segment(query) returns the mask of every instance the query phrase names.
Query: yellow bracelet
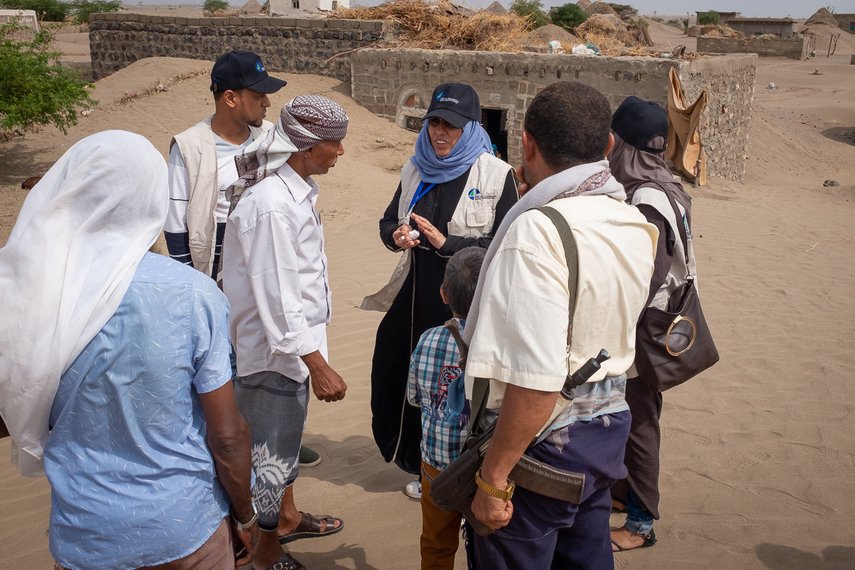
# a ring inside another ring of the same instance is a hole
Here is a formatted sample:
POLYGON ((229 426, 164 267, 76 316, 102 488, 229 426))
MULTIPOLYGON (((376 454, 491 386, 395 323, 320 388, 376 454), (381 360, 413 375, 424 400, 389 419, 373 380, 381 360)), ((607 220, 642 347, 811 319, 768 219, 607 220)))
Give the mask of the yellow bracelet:
POLYGON ((479 489, 489 496, 500 499, 505 501, 509 501, 513 495, 515 488, 515 483, 509 480, 507 488, 502 489, 488 483, 482 479, 480 468, 476 474, 476 484, 479 489))

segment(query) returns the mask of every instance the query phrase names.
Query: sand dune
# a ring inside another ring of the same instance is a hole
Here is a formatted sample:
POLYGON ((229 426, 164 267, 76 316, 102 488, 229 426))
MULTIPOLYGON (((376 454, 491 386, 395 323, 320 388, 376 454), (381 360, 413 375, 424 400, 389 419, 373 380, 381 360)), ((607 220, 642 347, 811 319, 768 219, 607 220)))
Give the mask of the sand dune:
MULTIPOLYGON (((855 516, 855 445, 850 434, 855 410, 855 301, 855 146, 855 88, 848 53, 838 56, 802 62, 779 59, 760 59, 754 112, 751 120, 747 176, 744 185, 715 179, 707 187, 691 190, 695 201, 694 217, 701 295, 723 359, 716 367, 689 383, 666 394, 663 421, 662 519, 657 525, 657 547, 615 556, 617 568, 842 568, 855 566, 852 520, 855 516), (840 187, 822 187, 825 179, 839 180, 840 187)), ((352 120, 345 155, 327 176, 319 178, 334 300, 330 359, 350 385, 346 400, 336 404, 312 403, 306 441, 325 456, 322 465, 304 471, 296 489, 298 506, 311 512, 336 514, 346 519, 344 531, 327 540, 295 542, 292 552, 310 568, 409 569, 418 567, 419 506, 400 492, 409 477, 382 462, 370 436, 368 375, 374 332, 381 315, 354 309, 364 295, 382 285, 397 259, 378 242, 377 222, 397 184, 397 172, 411 151, 416 136, 352 103, 348 85, 324 77, 283 74, 290 84, 272 99, 275 110, 297 93, 325 93, 345 106, 352 120)), ((99 83, 95 93, 101 105, 65 136, 51 128, 0 144, 0 185, 6 201, 0 212, 0 243, 6 239, 26 192, 17 188, 22 178, 41 173, 81 136, 111 127, 140 131, 165 153, 172 135, 212 112, 206 74, 211 63, 173 59, 141 61, 99 83), (168 86, 164 93, 152 90, 158 83, 168 86)), ((0 442, 0 568, 51 568, 46 536, 50 492, 44 480, 19 479, 8 464, 8 442, 0 442)))

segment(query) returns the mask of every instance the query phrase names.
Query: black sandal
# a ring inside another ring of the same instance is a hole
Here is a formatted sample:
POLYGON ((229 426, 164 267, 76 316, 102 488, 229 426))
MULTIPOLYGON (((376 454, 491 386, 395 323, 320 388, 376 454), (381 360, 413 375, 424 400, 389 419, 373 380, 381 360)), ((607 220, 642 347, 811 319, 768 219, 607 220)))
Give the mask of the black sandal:
POLYGON ((652 529, 646 533, 640 533, 629 531, 631 535, 643 537, 643 542, 641 545, 628 548, 621 547, 615 540, 611 539, 612 549, 613 552, 624 552, 637 549, 638 548, 645 548, 650 547, 656 544, 657 540, 654 529, 652 529))

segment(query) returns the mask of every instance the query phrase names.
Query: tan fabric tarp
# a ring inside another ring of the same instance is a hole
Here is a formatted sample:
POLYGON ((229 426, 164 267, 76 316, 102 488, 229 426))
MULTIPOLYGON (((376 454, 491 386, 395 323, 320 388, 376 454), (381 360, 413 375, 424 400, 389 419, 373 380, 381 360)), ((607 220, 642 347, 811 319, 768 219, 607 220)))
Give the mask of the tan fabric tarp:
POLYGON ((669 91, 667 111, 669 126, 668 138, 665 155, 666 160, 674 165, 675 169, 683 176, 694 182, 695 186, 707 184, 707 165, 700 132, 702 114, 707 104, 707 91, 703 91, 695 102, 690 105, 686 104, 680 79, 673 67, 669 72, 669 91))

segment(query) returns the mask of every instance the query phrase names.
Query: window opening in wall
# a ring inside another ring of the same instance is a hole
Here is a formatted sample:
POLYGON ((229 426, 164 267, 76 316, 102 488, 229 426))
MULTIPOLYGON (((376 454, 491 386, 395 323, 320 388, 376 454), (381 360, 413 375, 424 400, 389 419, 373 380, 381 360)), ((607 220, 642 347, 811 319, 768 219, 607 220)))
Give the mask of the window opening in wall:
POLYGON ((297 9, 301 8, 300 7, 300 5, 299 0, 292 0, 292 8, 297 9))
POLYGON ((332 3, 332 10, 336 10, 338 7, 338 0, 333 0, 332 3))
POLYGON ((494 146, 498 157, 504 160, 508 161, 507 110, 499 109, 482 108, 481 124, 488 134, 494 146))

